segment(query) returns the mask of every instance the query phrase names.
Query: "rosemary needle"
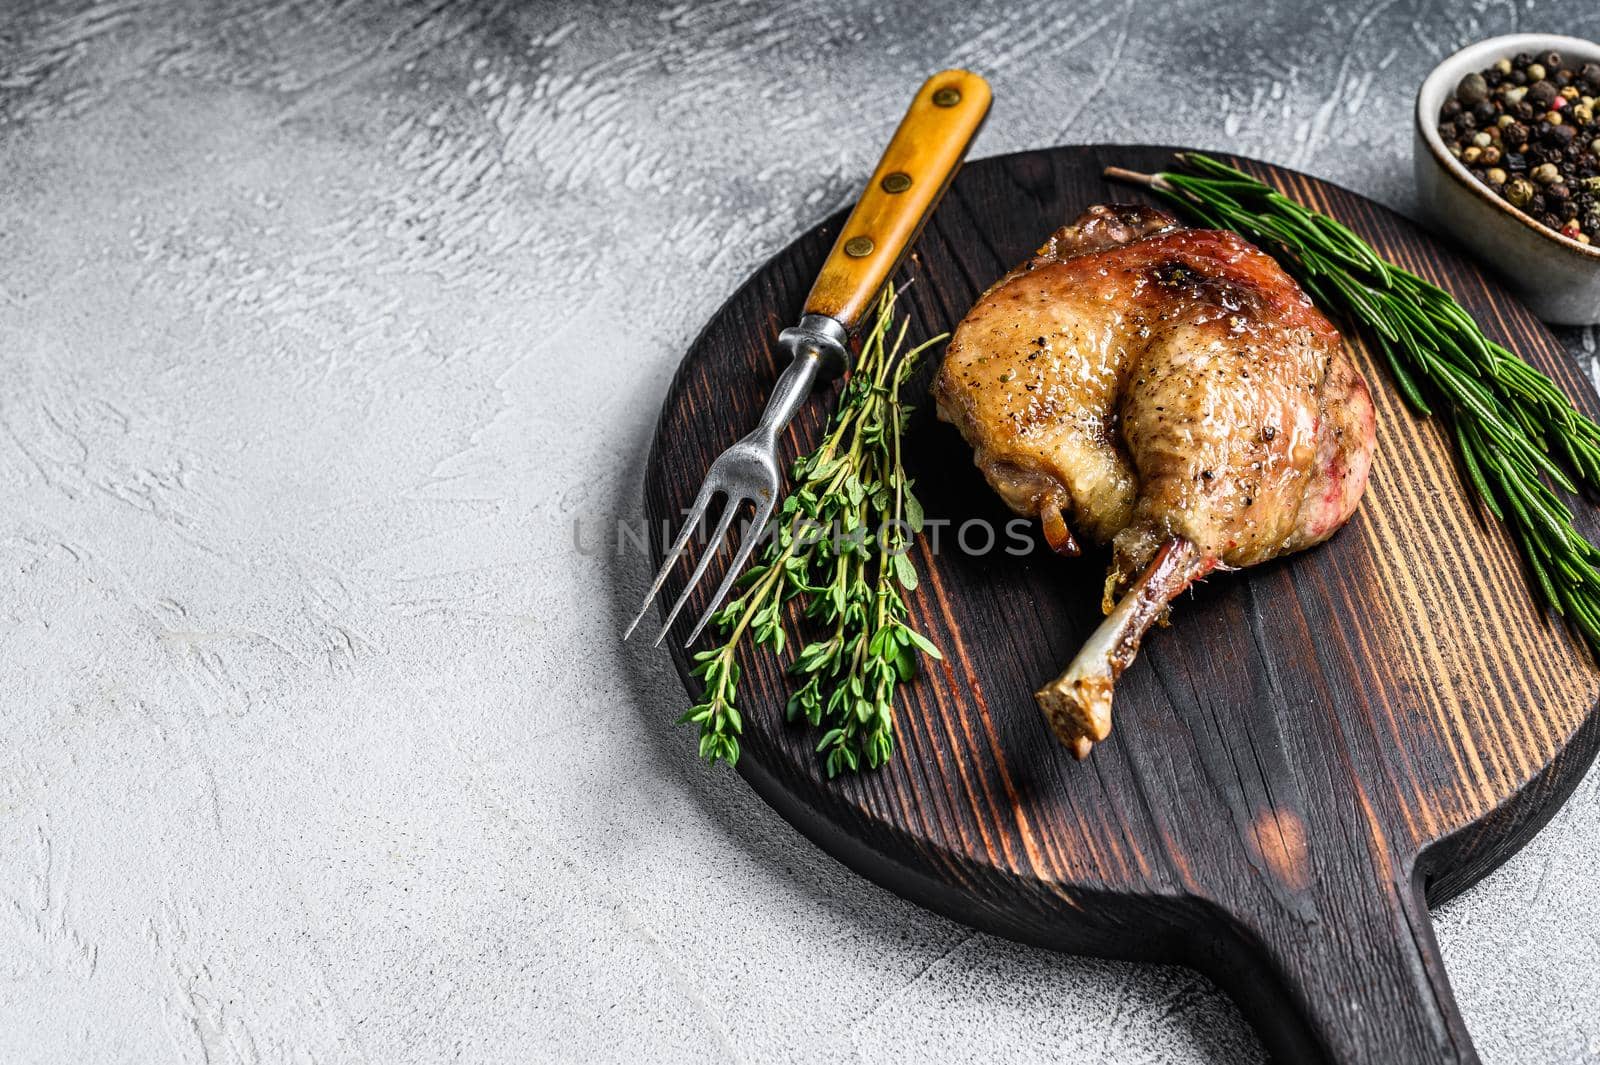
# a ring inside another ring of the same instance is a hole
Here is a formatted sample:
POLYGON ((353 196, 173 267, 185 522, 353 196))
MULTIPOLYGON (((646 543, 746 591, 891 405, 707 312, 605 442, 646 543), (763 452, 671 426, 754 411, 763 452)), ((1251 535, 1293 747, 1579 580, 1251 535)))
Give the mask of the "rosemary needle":
POLYGON ((1323 306, 1363 326, 1383 356, 1403 397, 1422 416, 1434 413, 1424 388, 1445 405, 1467 480, 1487 508, 1511 532, 1542 600, 1574 625, 1595 653, 1600 653, 1600 551, 1576 529, 1572 512, 1552 489, 1600 488, 1600 426, 1580 412, 1550 378, 1486 335, 1454 298, 1437 286, 1382 259, 1374 249, 1341 222, 1307 208, 1239 170, 1197 152, 1178 155, 1182 170, 1146 175, 1112 167, 1107 176, 1147 186, 1207 226, 1236 231, 1272 252, 1323 306))

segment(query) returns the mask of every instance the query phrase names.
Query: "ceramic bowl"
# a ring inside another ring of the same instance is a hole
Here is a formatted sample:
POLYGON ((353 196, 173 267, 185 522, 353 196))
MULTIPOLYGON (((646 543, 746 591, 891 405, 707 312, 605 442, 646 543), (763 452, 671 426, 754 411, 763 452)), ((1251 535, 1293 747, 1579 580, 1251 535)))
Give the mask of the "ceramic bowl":
POLYGON ((1477 179, 1449 153, 1437 131, 1439 110, 1466 74, 1488 68, 1498 60, 1523 52, 1559 51, 1565 61, 1600 62, 1600 44, 1572 37, 1528 33, 1496 37, 1468 46, 1441 62, 1422 83, 1415 102, 1414 167, 1420 202, 1426 217, 1436 229, 1468 248, 1497 273, 1540 319, 1557 324, 1579 325, 1600 322, 1600 247, 1571 240, 1517 210, 1477 179))

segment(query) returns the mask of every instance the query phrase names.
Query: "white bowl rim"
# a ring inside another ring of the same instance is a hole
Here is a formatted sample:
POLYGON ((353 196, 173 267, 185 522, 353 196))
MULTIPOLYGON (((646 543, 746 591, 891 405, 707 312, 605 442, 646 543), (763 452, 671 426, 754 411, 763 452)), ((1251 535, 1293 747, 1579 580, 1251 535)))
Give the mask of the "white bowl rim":
POLYGON ((1466 46, 1441 61, 1424 79, 1416 95, 1415 120, 1418 131, 1432 154, 1449 175, 1481 199, 1526 227, 1554 242, 1554 246, 1600 264, 1600 245, 1580 243, 1547 226, 1510 204, 1474 176, 1467 167, 1449 152, 1438 133, 1437 107, 1442 105, 1444 97, 1437 102, 1431 114, 1425 113, 1424 100, 1441 81, 1449 80, 1452 73, 1456 82, 1467 73, 1484 69, 1500 58, 1508 58, 1518 52, 1551 50, 1582 55, 1586 60, 1600 62, 1600 44, 1580 38, 1553 34, 1521 33, 1489 38, 1466 46))

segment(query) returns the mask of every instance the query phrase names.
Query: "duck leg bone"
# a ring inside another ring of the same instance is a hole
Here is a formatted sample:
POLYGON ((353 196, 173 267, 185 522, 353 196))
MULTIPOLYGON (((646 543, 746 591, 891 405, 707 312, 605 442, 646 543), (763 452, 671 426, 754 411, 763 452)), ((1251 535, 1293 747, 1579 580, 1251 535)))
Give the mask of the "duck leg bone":
POLYGON ((1111 728, 1111 707, 1114 683, 1135 657, 1143 635, 1163 615, 1170 601, 1213 568, 1216 560, 1203 557, 1195 545, 1180 537, 1165 541, 1144 573, 1129 587, 1115 607, 1086 642, 1063 674, 1036 693, 1036 698, 1058 738, 1080 760, 1087 756, 1093 744, 1106 738, 1111 728))
POLYGON ((1059 497, 1051 497, 1045 501, 1040 510, 1042 530, 1049 545, 1055 552, 1067 557, 1077 557, 1080 553, 1080 549, 1063 514, 1063 500, 1059 497))

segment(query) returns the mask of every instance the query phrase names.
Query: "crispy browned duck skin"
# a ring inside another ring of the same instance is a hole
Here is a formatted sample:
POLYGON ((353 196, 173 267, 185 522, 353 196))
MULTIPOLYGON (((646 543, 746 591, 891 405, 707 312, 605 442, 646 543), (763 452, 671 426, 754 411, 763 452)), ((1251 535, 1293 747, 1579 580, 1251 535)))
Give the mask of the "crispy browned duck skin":
POLYGON ((1232 233, 1184 228, 1165 212, 1137 205, 1092 207, 982 296, 956 330, 933 388, 940 416, 961 429, 987 479, 1014 511, 1039 518, 1048 543, 1062 554, 1076 554, 1081 535, 1114 548, 1103 601, 1108 616, 1062 676, 1036 694, 1055 733, 1080 758, 1109 733, 1113 684, 1135 655, 1142 637, 1182 590, 1214 569, 1242 568, 1320 543, 1350 518, 1366 485, 1374 441, 1373 407, 1364 380, 1342 348, 1340 335, 1274 260, 1232 233))

